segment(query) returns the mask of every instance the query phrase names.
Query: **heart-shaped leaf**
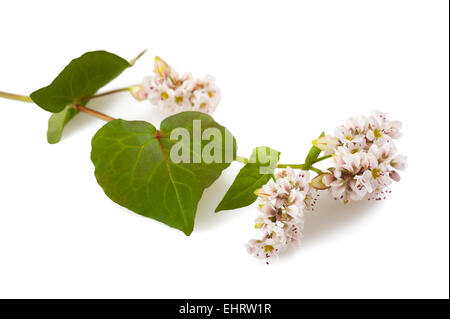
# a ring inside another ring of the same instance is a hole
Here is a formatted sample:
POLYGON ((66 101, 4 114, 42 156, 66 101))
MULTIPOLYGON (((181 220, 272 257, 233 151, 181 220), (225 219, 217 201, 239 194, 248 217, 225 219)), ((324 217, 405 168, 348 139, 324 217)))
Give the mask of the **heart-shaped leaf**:
POLYGON ((215 211, 229 210, 244 207, 250 205, 256 200, 257 196, 254 191, 266 184, 272 176, 281 153, 268 147, 256 147, 253 151, 247 164, 240 170, 233 183, 218 206, 215 211))
POLYGON ((235 139, 227 129, 217 123, 208 115, 196 112, 184 112, 169 117, 162 121, 159 132, 152 124, 141 121, 127 121, 120 119, 109 122, 98 131, 92 140, 92 149, 91 158, 95 168, 95 176, 106 194, 115 202, 137 213, 157 220, 182 231, 188 236, 192 232, 198 203, 205 188, 212 184, 235 157, 236 150, 235 139), (211 154, 215 158, 211 162, 211 154))

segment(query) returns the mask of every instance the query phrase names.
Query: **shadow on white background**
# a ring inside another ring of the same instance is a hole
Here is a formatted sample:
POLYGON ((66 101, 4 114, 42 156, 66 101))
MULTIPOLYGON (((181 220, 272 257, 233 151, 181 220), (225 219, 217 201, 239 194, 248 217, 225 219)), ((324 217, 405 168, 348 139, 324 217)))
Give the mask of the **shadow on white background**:
POLYGON ((351 202, 347 204, 337 201, 328 196, 327 191, 321 191, 314 211, 309 211, 305 213, 304 237, 301 241, 300 245, 289 245, 279 258, 290 258, 295 256, 300 253, 302 249, 307 249, 325 240, 333 240, 333 235, 351 228, 365 219, 378 210, 382 209, 381 201, 377 201, 364 199, 360 201, 351 202))
MULTIPOLYGON (((218 227, 227 227, 223 225, 231 223, 231 221, 239 217, 239 209, 223 211, 215 213, 216 208, 231 185, 237 172, 236 165, 230 165, 230 167, 223 171, 222 176, 217 180, 208 188, 204 192, 202 197, 198 205, 197 213, 195 223, 195 231, 206 232, 214 231, 218 227)), ((243 215, 246 208, 243 208, 241 212, 243 215)), ((249 229, 251 229, 253 225, 249 225, 249 229)))
MULTIPOLYGON (((383 209, 383 201, 377 201, 364 199, 360 201, 352 202, 348 204, 344 204, 329 197, 327 191, 321 191, 314 211, 306 211, 305 218, 304 238, 299 246, 291 245, 284 251, 281 258, 299 253, 302 249, 316 244, 323 240, 332 240, 332 235, 350 228, 361 222, 375 212, 383 209)), ((256 202, 249 206, 238 209, 215 213, 213 212, 232 183, 235 174, 238 174, 232 169, 225 171, 223 176, 216 181, 210 188, 206 189, 198 206, 195 228, 195 232, 208 232, 220 227, 229 227, 225 224, 231 224, 238 219, 242 222, 249 223, 247 224, 249 238, 251 237, 253 229, 253 219, 257 217, 258 213, 256 206, 256 202)))
MULTIPOLYGON (((62 137, 61 142, 73 136, 82 131, 93 124, 98 123, 100 128, 105 123, 101 120, 91 116, 84 114, 80 112, 68 123, 64 129, 62 137)), ((87 104, 87 107, 91 108, 102 113, 108 114, 112 104, 117 100, 117 95, 112 95, 103 97, 94 99, 87 104)))
POLYGON ((327 192, 321 192, 316 205, 316 210, 312 212, 306 212, 304 235, 303 245, 308 245, 322 239, 335 232, 340 231, 363 219, 368 217, 375 209, 381 209, 380 206, 381 201, 369 201, 365 199, 347 204, 343 204, 342 202, 336 201, 328 196, 327 192))

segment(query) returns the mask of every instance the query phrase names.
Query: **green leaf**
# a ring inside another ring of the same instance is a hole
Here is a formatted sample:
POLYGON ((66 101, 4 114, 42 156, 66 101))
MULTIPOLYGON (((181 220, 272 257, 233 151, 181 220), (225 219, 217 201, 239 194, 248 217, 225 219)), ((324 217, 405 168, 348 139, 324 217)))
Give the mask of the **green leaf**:
POLYGON ((205 188, 211 185, 236 156, 235 139, 227 129, 217 123, 208 115, 197 112, 184 112, 169 117, 162 121, 159 132, 152 124, 142 121, 127 121, 120 119, 109 122, 100 129, 92 139, 92 148, 91 159, 95 167, 95 175, 98 182, 108 197, 117 203, 137 213, 157 220, 182 231, 189 236, 193 229, 197 205, 205 188), (180 155, 180 147, 184 147, 181 153, 189 156, 186 161, 179 162, 175 155, 180 155), (204 154, 221 155, 216 162, 209 162, 204 154), (204 139, 211 131, 218 132, 219 136, 204 139), (187 134, 187 138, 172 137, 181 131, 187 134), (208 152, 210 145, 217 145, 213 152, 208 152), (204 140, 195 139, 198 135, 203 136, 204 140))
POLYGON ((147 48, 146 50, 144 50, 141 52, 134 58, 129 62, 130 66, 133 66, 136 62, 138 60, 147 52, 147 48))
MULTIPOLYGON (((319 156, 321 152, 321 150, 315 146, 312 146, 305 160, 305 168, 303 169, 307 170, 313 166, 314 162, 319 156)), ((323 131, 319 137, 321 137, 325 135, 325 134, 323 131)))
POLYGON ((94 95, 99 89, 115 78, 127 68, 131 66, 129 62, 122 58, 114 54, 104 51, 92 51, 84 54, 78 58, 72 60, 54 80, 50 85, 33 92, 30 96, 33 101, 42 108, 53 113, 61 112, 67 105, 78 102, 83 98, 94 95))
POLYGON ((40 89, 32 93, 30 96, 34 103, 46 110, 57 114, 62 113, 58 116, 52 115, 49 121, 48 131, 47 135, 49 143, 53 144, 59 142, 64 127, 78 112, 66 109, 73 103, 79 103, 84 105, 88 102, 87 98, 93 95, 102 87, 111 81, 127 68, 133 65, 146 51, 141 52, 138 56, 129 62, 114 54, 104 51, 87 52, 78 58, 71 61, 49 86, 40 89))
POLYGON ((253 151, 248 163, 240 170, 233 183, 218 206, 215 211, 229 210, 247 206, 251 204, 256 200, 257 196, 254 191, 261 187, 269 181, 272 176, 281 153, 268 147, 256 147, 253 151), (269 162, 272 165, 268 165, 269 162))
POLYGON ((48 143, 53 144, 57 143, 61 140, 63 130, 65 126, 75 115, 80 112, 73 107, 68 104, 61 112, 52 114, 48 121, 47 139, 48 143))

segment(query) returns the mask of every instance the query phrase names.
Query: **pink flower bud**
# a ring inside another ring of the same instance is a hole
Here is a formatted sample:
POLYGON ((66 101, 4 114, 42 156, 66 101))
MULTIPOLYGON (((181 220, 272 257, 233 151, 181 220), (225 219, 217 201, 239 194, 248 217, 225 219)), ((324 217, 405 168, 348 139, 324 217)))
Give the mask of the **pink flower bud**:
POLYGON ((135 85, 131 87, 130 86, 129 90, 132 95, 136 100, 141 101, 142 101, 148 98, 148 94, 142 85, 135 85))
POLYGON ((399 182, 401 178, 397 171, 393 170, 389 172, 389 177, 393 180, 397 182, 399 182))
POLYGON ((329 188, 331 183, 335 180, 335 177, 330 173, 322 173, 317 176, 310 182, 310 186, 316 189, 321 190, 327 189, 329 188))

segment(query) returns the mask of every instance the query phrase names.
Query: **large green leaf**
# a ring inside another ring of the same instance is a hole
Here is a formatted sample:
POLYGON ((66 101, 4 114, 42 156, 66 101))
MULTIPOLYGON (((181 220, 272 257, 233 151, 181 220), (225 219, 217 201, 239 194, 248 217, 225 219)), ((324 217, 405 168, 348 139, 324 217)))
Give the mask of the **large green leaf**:
POLYGON ((247 206, 251 204, 256 200, 257 196, 254 191, 266 184, 272 176, 277 163, 279 159, 280 153, 268 147, 256 147, 253 151, 248 163, 240 170, 233 183, 218 206, 215 211, 229 210, 247 206))
POLYGON ((61 140, 63 130, 65 126, 75 115, 80 112, 73 107, 68 104, 61 112, 57 113, 53 113, 49 119, 48 124, 47 139, 48 143, 53 144, 57 143, 61 140))
POLYGON ((222 126, 217 123, 208 115, 196 112, 184 112, 169 117, 162 121, 159 132, 152 124, 142 121, 127 121, 120 119, 109 122, 98 131, 92 140, 92 149, 91 158, 95 168, 95 175, 98 182, 108 197, 117 203, 137 213, 157 220, 183 231, 187 236, 192 232, 198 203, 205 188, 215 181, 235 157, 236 147, 234 137, 222 126), (221 154, 219 161, 210 163, 205 159, 205 155, 214 141, 218 147, 211 154, 221 154), (172 153, 178 154, 179 146, 186 146, 189 162, 177 162, 172 153), (188 133, 187 139, 171 138, 171 134, 177 133, 180 129, 188 133), (219 135, 200 141, 194 137, 199 135, 204 137, 213 130, 219 135))
POLYGON ((53 81, 50 85, 34 91, 30 96, 33 101, 42 108, 53 113, 61 112, 67 105, 77 102, 86 97, 94 95, 98 90, 116 77, 131 65, 128 61, 114 54, 104 51, 93 51, 86 53, 70 62, 63 70, 53 81))
POLYGON ((40 89, 32 93, 30 96, 33 101, 42 108, 53 113, 48 122, 47 140, 52 144, 60 142, 63 128, 78 112, 69 106, 73 103, 87 104, 89 97, 93 95, 102 87, 111 81, 127 68, 133 65, 146 51, 141 52, 138 56, 129 62, 122 58, 114 54, 104 51, 87 52, 78 58, 71 61, 49 86, 40 89))

